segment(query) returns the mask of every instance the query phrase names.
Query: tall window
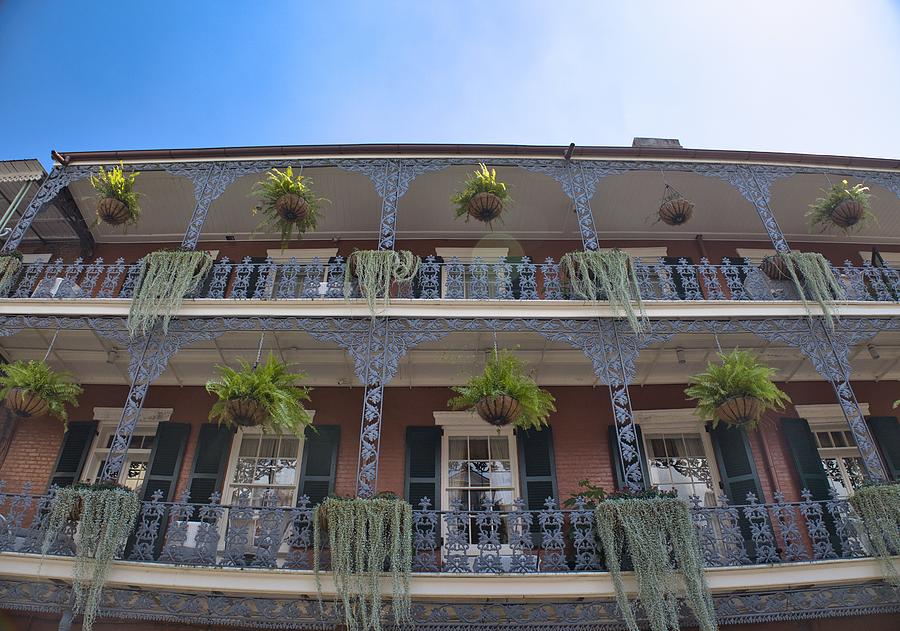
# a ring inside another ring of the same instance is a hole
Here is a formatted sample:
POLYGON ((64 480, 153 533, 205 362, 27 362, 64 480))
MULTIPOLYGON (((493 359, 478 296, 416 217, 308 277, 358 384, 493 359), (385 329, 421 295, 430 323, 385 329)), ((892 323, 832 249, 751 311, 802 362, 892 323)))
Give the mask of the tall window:
POLYGON ((715 487, 713 482, 712 465, 713 461, 700 433, 665 432, 667 433, 645 433, 645 444, 647 452, 648 470, 651 484, 663 490, 676 490, 681 498, 687 499, 691 496, 698 496, 705 504, 715 499, 715 487))
MULTIPOLYGON (((118 483, 135 491, 140 494, 146 479, 150 457, 155 440, 156 425, 140 425, 131 436, 124 463, 118 479, 118 483)), ((82 476, 82 481, 90 483, 99 480, 102 475, 115 435, 116 423, 104 423, 98 429, 98 435, 94 441, 93 446, 82 476)))
POLYGON ((838 496, 844 498, 849 497, 864 481, 862 458, 852 433, 849 429, 821 429, 813 427, 813 434, 819 453, 831 487, 836 491, 838 496))
POLYGON ((299 477, 302 440, 294 436, 283 436, 264 434, 257 429, 244 428, 238 435, 229 465, 228 484, 225 496, 230 503, 235 503, 242 493, 246 493, 250 500, 251 505, 259 506, 268 491, 273 491, 279 506, 291 506, 295 503, 299 477))

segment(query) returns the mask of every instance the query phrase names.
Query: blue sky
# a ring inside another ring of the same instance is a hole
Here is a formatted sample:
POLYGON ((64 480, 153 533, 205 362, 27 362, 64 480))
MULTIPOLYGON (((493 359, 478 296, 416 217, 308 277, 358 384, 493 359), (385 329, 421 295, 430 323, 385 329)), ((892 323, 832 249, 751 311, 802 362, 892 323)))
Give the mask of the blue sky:
POLYGON ((753 2, 520 0, 507 2, 441 1, 229 2, 225 0, 123 2, 0 0, 0 159, 37 157, 49 165, 49 151, 268 144, 387 142, 488 142, 493 143, 630 145, 633 136, 677 137, 688 147, 767 150, 900 157, 900 0, 757 0, 753 2))

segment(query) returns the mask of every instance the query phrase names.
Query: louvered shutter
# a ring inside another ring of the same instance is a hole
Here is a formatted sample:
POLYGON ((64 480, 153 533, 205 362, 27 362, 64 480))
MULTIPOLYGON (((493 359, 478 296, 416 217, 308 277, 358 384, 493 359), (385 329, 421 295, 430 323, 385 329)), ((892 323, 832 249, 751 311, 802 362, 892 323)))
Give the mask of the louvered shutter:
MULTIPOLYGON (((612 460, 616 489, 622 489, 626 487, 623 464, 618 445, 618 439, 615 424, 608 426, 608 439, 612 460)), ((634 424, 636 439, 641 451, 640 460, 640 464, 644 489, 648 488, 650 484, 646 456, 643 452, 644 449, 641 429, 639 425, 634 424)))
POLYGON ((172 501, 178 476, 180 471, 187 440, 190 430, 190 425, 183 423, 163 422, 158 425, 154 443, 149 459, 147 479, 144 486, 143 499, 147 501, 151 500, 154 492, 159 489, 163 491, 161 501, 167 502, 172 501))
MULTIPOLYGON (((546 509, 545 502, 548 498, 558 499, 555 471, 555 461, 551 428, 547 427, 540 430, 531 429, 518 431, 516 436, 518 447, 520 481, 522 493, 529 511, 538 511, 546 509)), ((531 529, 534 546, 539 546, 541 542, 540 523, 535 514, 531 529)))
POLYGON ((308 497, 312 506, 318 504, 334 491, 337 457, 340 433, 340 426, 323 425, 307 430, 301 466, 301 474, 298 487, 298 499, 304 495, 308 497))
MULTIPOLYGON (((201 504, 206 504, 213 493, 221 490, 234 433, 232 429, 211 423, 201 425, 189 483, 189 490, 191 502, 201 504)), ((222 503, 229 503, 227 499, 223 498, 222 503)))
POLYGON ((722 421, 715 429, 709 429, 715 453, 718 469, 724 490, 731 504, 746 504, 747 492, 753 492, 759 502, 765 502, 753 457, 748 435, 744 430, 729 425, 722 421))
POLYGON ((896 481, 900 481, 900 425, 896 416, 886 417, 869 417, 868 422, 871 430, 891 477, 896 481))
POLYGON ((98 423, 94 420, 84 422, 70 422, 64 436, 61 448, 50 484, 62 487, 70 486, 80 478, 96 432, 98 423))
POLYGON ((426 427, 408 427, 406 433, 406 468, 404 496, 414 509, 419 509, 419 501, 426 497, 431 500, 431 509, 440 510, 440 482, 441 474, 440 470, 441 428, 434 426, 426 427))
POLYGON ((808 488, 814 500, 828 500, 830 486, 814 437, 806 420, 798 418, 781 418, 782 431, 787 441, 792 458, 795 470, 799 477, 801 488, 808 488))

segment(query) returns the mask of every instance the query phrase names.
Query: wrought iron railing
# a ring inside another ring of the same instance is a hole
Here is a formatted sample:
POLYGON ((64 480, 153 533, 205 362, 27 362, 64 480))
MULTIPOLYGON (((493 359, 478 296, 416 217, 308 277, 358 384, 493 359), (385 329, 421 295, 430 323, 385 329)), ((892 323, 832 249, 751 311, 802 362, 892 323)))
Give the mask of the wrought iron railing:
MULTIPOLYGON (((532 262, 527 256, 511 262, 504 257, 491 261, 476 259, 467 263, 455 258, 444 261, 431 256, 425 258, 415 278, 392 288, 392 295, 397 298, 495 300, 579 300, 560 271, 559 263, 550 258, 541 263, 532 262)), ((249 257, 235 263, 224 257, 216 262, 200 287, 189 298, 241 300, 311 300, 359 298, 361 293, 355 282, 351 282, 345 294, 346 261, 341 257, 326 260, 276 262, 270 258, 258 263, 249 257)), ((704 258, 698 265, 683 259, 636 260, 635 268, 638 288, 644 300, 697 301, 795 300, 799 298, 792 280, 772 280, 746 258, 739 261, 726 258, 715 266, 704 258)), ((126 264, 122 258, 109 265, 99 258, 89 263, 79 259, 65 265, 61 259, 45 263, 31 263, 24 266, 7 296, 14 298, 131 298, 140 277, 140 263, 126 264)), ((832 268, 850 300, 896 302, 900 297, 900 271, 888 267, 854 266, 848 261, 832 268)))
MULTIPOLYGON (((413 512, 413 569, 417 572, 474 573, 605 572, 603 552, 596 536, 593 508, 579 499, 572 508, 561 509, 555 499, 547 499, 541 510, 529 510, 522 499, 515 502, 512 510, 499 510, 488 501, 481 510, 463 510, 458 504, 445 511, 432 510, 430 501, 424 498, 413 512)), ((254 567, 311 570, 313 557, 314 509, 303 496, 296 507, 278 507, 275 496, 264 496, 260 505, 251 505, 248 497, 239 497, 234 505, 222 505, 215 494, 208 503, 191 503, 185 493, 178 502, 162 502, 159 493, 150 501, 143 502, 134 534, 119 556, 124 560, 215 567, 254 567)), ((762 504, 750 493, 744 505, 732 505, 722 496, 716 506, 703 506, 698 498, 693 498, 691 512, 707 567, 782 563, 868 556, 865 530, 846 500, 835 498, 815 502, 806 490, 801 502, 788 502, 777 492, 774 503, 762 504)), ((41 496, 33 496, 28 485, 21 493, 0 493, 0 552, 40 553, 45 538, 54 491, 41 496)), ((49 555, 73 555, 77 524, 71 522, 51 544, 49 555)))

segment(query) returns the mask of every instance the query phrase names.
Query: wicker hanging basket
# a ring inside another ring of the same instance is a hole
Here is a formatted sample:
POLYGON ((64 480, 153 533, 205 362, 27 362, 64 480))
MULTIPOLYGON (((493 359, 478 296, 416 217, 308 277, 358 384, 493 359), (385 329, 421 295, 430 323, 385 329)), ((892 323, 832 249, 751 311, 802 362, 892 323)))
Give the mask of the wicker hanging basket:
POLYGON ((5 398, 5 403, 8 409, 14 414, 22 418, 40 417, 49 414, 49 407, 45 400, 31 391, 21 388, 11 388, 5 398))
POLYGON ((736 396, 726 400, 716 408, 716 417, 720 420, 739 426, 756 423, 762 414, 762 406, 760 401, 756 398, 744 396, 736 396))
POLYGON ((863 217, 865 210, 863 204, 854 199, 846 199, 838 204, 831 212, 831 219, 834 224, 845 229, 849 228, 857 224, 863 217))
POLYGON ((267 420, 267 413, 262 405, 258 400, 250 398, 240 398, 227 401, 225 412, 225 418, 232 424, 244 427, 256 427, 261 425, 267 420))
POLYGON ((97 216, 102 222, 112 226, 119 226, 125 223, 131 218, 131 214, 126 204, 116 198, 105 197, 100 199, 97 205, 97 216))
POLYGON ((676 190, 666 183, 663 199, 658 211, 659 219, 670 226, 678 226, 687 223, 691 218, 695 204, 689 200, 685 198, 676 190))
POLYGON ((503 208, 503 201, 495 194, 488 192, 480 192, 472 197, 469 201, 467 206, 469 215, 478 220, 487 223, 491 222, 499 217, 503 208))
POLYGON ((768 255, 763 258, 760 264, 760 268, 771 280, 781 281, 790 280, 791 276, 787 264, 783 258, 777 255, 768 255))
POLYGON ((482 398, 475 406, 477 412, 484 421, 496 426, 504 426, 514 422, 520 414, 521 410, 520 405, 518 400, 505 394, 482 398))
POLYGON ((280 218, 291 223, 298 223, 303 221, 307 216, 309 212, 309 206, 307 201, 299 195, 292 193, 286 193, 278 198, 275 203, 276 211, 280 218))

